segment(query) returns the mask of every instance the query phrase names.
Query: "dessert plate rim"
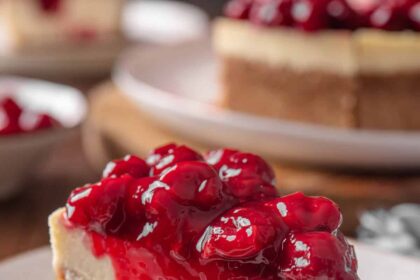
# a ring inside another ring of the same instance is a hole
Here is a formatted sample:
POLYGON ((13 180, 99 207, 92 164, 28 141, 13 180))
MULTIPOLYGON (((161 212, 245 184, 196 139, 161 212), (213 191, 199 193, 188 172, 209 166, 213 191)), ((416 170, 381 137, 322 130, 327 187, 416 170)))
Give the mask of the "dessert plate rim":
MULTIPOLYGON (((198 79, 203 87, 209 87, 217 91, 217 87, 215 68, 217 63, 207 39, 174 46, 143 50, 135 48, 129 49, 121 55, 113 74, 113 80, 126 96, 153 119, 183 135, 188 136, 215 146, 237 146, 242 149, 249 150, 271 157, 300 163, 333 166, 337 168, 346 167, 369 169, 376 168, 393 169, 420 168, 420 132, 355 130, 336 128, 257 116, 228 110, 199 100, 190 97, 199 93, 185 92, 192 89, 185 86, 188 82, 194 83, 198 79), (197 68, 210 68, 203 71, 193 71, 197 68), (250 139, 256 143, 247 142, 242 139, 250 139), (218 133, 219 137, 214 136, 214 132, 218 133), (265 145, 260 145, 263 138, 265 145), (176 90, 169 89, 172 85, 176 90), (202 76, 209 73, 208 77, 202 76)), ((212 92, 213 100, 218 96, 212 92)))

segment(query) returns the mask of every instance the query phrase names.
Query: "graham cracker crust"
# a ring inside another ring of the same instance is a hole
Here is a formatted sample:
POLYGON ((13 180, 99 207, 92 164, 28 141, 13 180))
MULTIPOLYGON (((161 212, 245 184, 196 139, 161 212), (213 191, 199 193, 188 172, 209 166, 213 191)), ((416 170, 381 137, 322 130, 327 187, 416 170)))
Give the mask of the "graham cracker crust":
POLYGON ((282 119, 345 128, 396 130, 420 130, 420 111, 417 104, 420 104, 420 73, 405 74, 401 73, 390 76, 369 76, 365 75, 355 76, 347 76, 319 71, 308 71, 298 72, 288 68, 282 68, 222 55, 222 66, 221 73, 223 96, 223 105, 233 110, 282 119))
POLYGON ((357 78, 358 88, 356 95, 358 101, 357 112, 358 127, 369 129, 398 130, 402 130, 411 131, 420 130, 420 111, 419 107, 420 101, 420 72, 415 73, 400 73, 390 76, 361 76, 357 78))

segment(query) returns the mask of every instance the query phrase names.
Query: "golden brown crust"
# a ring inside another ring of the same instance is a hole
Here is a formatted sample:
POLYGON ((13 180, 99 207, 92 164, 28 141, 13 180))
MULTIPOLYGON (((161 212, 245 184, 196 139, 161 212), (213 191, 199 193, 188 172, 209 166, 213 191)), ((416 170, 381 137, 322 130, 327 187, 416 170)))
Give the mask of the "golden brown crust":
POLYGON ((326 125, 338 127, 355 127, 354 113, 356 102, 353 93, 355 89, 355 85, 351 78, 337 75, 318 72, 307 72, 299 73, 286 69, 276 68, 254 62, 250 62, 236 58, 224 57, 222 67, 223 102, 226 107, 239 111, 272 117, 326 125))
POLYGON ((407 74, 402 73, 393 75, 383 76, 366 76, 358 77, 358 85, 357 98, 358 102, 356 119, 358 120, 358 127, 370 129, 403 130, 411 131, 414 130, 420 130, 420 111, 418 107, 420 103, 420 72, 407 74))
POLYGON ((309 123, 313 123, 337 127, 397 130, 420 130, 420 112, 416 104, 420 104, 420 73, 373 76, 362 75, 356 76, 344 76, 317 71, 298 72, 290 69, 274 67, 264 64, 231 57, 222 57, 222 65, 223 105, 234 110, 266 116, 309 123))

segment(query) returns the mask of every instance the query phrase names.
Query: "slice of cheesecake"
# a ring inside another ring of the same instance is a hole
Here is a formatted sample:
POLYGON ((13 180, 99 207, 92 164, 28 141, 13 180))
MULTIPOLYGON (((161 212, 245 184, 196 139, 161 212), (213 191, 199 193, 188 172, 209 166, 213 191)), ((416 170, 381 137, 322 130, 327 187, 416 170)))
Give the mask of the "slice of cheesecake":
POLYGON ((0 2, 0 44, 2 49, 6 51, 25 49, 59 48, 65 45, 78 45, 82 43, 90 43, 99 41, 106 42, 113 40, 119 36, 120 32, 120 21, 122 5, 125 0, 10 0, 4 0, 0 2))
POLYGON ((376 3, 372 7, 358 10, 350 5, 355 0, 286 0, 282 1, 232 0, 228 4, 225 17, 218 19, 214 26, 214 47, 221 63, 220 73, 224 106, 230 109, 265 116, 301 122, 346 128, 402 130, 420 130, 420 113, 416 106, 420 101, 420 32, 420 2, 407 0, 397 1, 367 1, 376 3), (380 25, 378 19, 384 20, 380 25))
POLYGON ((88 233, 81 229, 70 227, 65 215, 65 209, 59 209, 50 216, 49 221, 51 240, 54 256, 54 267, 57 280, 91 280, 95 279, 110 280, 115 280, 115 274, 111 260, 107 257, 98 258, 93 255, 91 251, 91 241, 88 233))
POLYGON ((294 279, 357 280, 357 262, 353 247, 347 243, 339 229, 342 219, 338 206, 330 200, 320 197, 307 197, 300 193, 282 197, 277 197, 273 170, 263 159, 255 155, 228 149, 213 151, 203 156, 188 147, 171 144, 154 150, 145 161, 132 155, 112 162, 105 168, 103 178, 99 183, 86 185, 73 191, 68 200, 65 208, 58 210, 51 215, 49 221, 56 276, 58 280, 140 280, 163 279, 198 280, 206 279, 223 280, 243 279, 256 280, 273 280, 294 279))

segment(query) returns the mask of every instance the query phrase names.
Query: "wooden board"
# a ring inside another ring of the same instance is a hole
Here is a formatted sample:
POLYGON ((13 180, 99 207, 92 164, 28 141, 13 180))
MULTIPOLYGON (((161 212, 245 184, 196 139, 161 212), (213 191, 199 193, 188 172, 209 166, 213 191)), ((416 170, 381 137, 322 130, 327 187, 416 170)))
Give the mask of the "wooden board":
MULTIPOLYGON (((360 213, 366 209, 381 207, 387 207, 404 202, 420 202, 420 174, 359 174, 350 172, 294 166, 280 162, 272 161, 279 183, 278 187, 280 192, 284 194, 300 191, 310 195, 321 195, 330 197, 340 204, 344 215, 344 231, 349 234, 354 233, 360 213)), ((85 150, 91 163, 99 172, 109 160, 120 157, 131 153, 143 156, 155 147, 170 142, 175 142, 189 145, 201 151, 207 150, 211 148, 185 138, 161 127, 150 119, 125 97, 119 91, 112 83, 108 82, 101 85, 91 93, 91 112, 83 130, 83 138, 85 150)))

